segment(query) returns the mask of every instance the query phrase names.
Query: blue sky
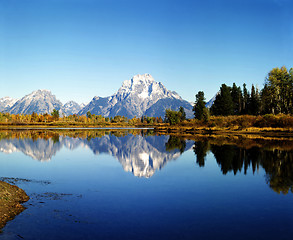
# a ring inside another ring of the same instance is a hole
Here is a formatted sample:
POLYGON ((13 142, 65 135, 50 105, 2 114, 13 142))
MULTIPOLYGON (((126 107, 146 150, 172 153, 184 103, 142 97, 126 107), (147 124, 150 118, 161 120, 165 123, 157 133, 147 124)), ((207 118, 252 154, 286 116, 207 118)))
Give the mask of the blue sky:
POLYGON ((175 0, 54 0, 0 0, 0 97, 8 96, 18 98, 38 89, 49 89, 64 103, 69 100, 80 102, 88 102, 95 96, 109 96, 116 92, 124 80, 129 79, 136 74, 150 73, 158 81, 162 82, 168 89, 177 91, 185 100, 194 101, 196 92, 203 90, 208 101, 217 91, 223 82, 231 86, 234 81, 239 86, 245 82, 250 88, 252 82, 262 88, 267 73, 273 68, 282 66, 293 67, 293 0, 209 0, 201 1, 175 0))

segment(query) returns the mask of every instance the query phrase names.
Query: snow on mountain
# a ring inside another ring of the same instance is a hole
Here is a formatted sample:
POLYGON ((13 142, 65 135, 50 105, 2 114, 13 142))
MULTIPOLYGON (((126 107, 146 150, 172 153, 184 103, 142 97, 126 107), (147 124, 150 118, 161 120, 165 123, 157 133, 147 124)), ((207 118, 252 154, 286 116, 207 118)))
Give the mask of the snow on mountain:
POLYGON ((73 115, 73 114, 77 114, 82 108, 82 106, 77 103, 73 101, 68 101, 70 102, 65 103, 62 107, 60 112, 66 116, 73 115))
POLYGON ((4 98, 0 98, 0 112, 7 112, 17 101, 17 99, 14 99, 10 97, 2 97, 4 98))
POLYGON ((81 103, 80 105, 81 109, 85 107, 87 104, 85 103, 81 103))
POLYGON ((122 85, 116 93, 112 96, 103 98, 99 97, 94 97, 90 103, 78 113, 82 115, 89 111, 94 114, 112 117, 118 115, 122 115, 131 118, 135 116, 140 117, 146 114, 147 110, 151 108, 155 104, 159 102, 156 107, 161 110, 159 114, 154 111, 148 111, 149 116, 159 116, 164 117, 165 109, 170 107, 174 110, 178 110, 180 106, 184 107, 187 113, 187 116, 190 117, 190 113, 192 110, 192 105, 180 97, 176 92, 167 90, 165 86, 160 82, 156 82, 150 74, 144 74, 142 75, 138 74, 131 79, 124 81, 122 85), (161 99, 165 99, 165 101, 160 101, 161 99))
POLYGON ((54 109, 60 110, 62 106, 62 103, 58 100, 56 98, 49 90, 37 90, 27 95, 21 99, 16 102, 9 110, 10 113, 15 114, 31 114, 34 112, 41 114, 47 113, 51 113, 54 109))
POLYGON ((140 117, 144 115, 156 117, 164 117, 166 109, 178 110, 181 105, 184 109, 188 118, 193 118, 192 108, 192 104, 184 100, 174 91, 169 90, 160 82, 156 82, 150 74, 138 74, 129 80, 125 80, 116 93, 108 97, 94 97, 91 102, 86 105, 80 105, 74 101, 70 101, 63 105, 49 90, 38 90, 33 92, 18 100, 7 97, 0 99, 0 111, 5 111, 14 114, 31 114, 35 112, 39 114, 49 113, 50 114, 54 109, 59 110, 60 115, 68 116, 69 115, 76 114, 85 115, 89 110, 92 114, 101 115, 107 117, 113 117, 117 115, 125 116, 129 118, 140 117))

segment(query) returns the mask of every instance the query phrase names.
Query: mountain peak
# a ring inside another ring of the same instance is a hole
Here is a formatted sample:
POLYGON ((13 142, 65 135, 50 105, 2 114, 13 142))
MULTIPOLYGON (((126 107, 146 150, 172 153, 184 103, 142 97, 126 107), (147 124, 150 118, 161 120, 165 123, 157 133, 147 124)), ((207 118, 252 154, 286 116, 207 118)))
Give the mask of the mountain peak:
POLYGON ((50 90, 43 89, 39 89, 34 91, 30 94, 52 94, 50 90))
POLYGON ((6 97, 0 98, 0 102, 9 101, 13 100, 14 99, 8 96, 4 96, 6 97))
POLYGON ((125 80, 122 85, 122 88, 133 89, 134 86, 141 85, 141 84, 147 86, 155 82, 154 78, 149 74, 145 73, 147 74, 138 74, 134 76, 129 80, 125 80))
POLYGON ((17 99, 14 99, 10 97, 6 96, 7 97, 0 98, 0 112, 4 111, 8 111, 10 107, 12 107, 17 101, 17 99))
POLYGON ((185 101, 175 92, 169 90, 160 82, 156 82, 150 74, 146 73, 147 74, 139 74, 134 76, 129 80, 125 80, 122 85, 114 95, 103 98, 96 97, 78 114, 86 114, 87 111, 91 111, 91 113, 108 117, 112 117, 118 115, 122 115, 131 118, 135 116, 140 117, 147 114, 149 116, 165 116, 165 108, 179 109, 180 105, 184 107, 188 116, 192 116, 192 105, 185 101))
POLYGON ((64 114, 65 116, 74 115, 72 114, 77 114, 81 109, 82 108, 81 105, 80 105, 74 101, 69 101, 63 105, 60 110, 61 110, 62 114, 64 114))
POLYGON ((10 113, 15 114, 31 114, 32 112, 41 113, 41 114, 46 113, 50 113, 52 112, 54 108, 58 110, 62 107, 62 103, 58 100, 56 99, 55 95, 52 94, 51 91, 43 89, 39 89, 25 96, 21 99, 16 102, 9 110, 10 113))
POLYGON ((150 74, 146 73, 144 74, 138 74, 132 77, 131 81, 135 83, 138 82, 149 82, 147 83, 153 82, 155 81, 153 77, 150 74))

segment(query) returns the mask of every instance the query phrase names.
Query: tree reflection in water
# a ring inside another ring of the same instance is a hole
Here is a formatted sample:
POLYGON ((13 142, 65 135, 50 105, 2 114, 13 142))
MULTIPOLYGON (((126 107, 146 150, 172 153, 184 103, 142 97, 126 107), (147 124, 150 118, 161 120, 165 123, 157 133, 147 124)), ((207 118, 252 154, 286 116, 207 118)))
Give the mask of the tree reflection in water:
POLYGON ((193 146, 193 150, 196 157, 196 164, 201 167, 205 166, 206 157, 209 152, 213 154, 221 170, 224 175, 232 171, 235 175, 241 173, 247 174, 248 169, 251 168, 254 174, 261 166, 266 172, 265 178, 267 183, 275 192, 286 194, 293 191, 293 148, 292 139, 277 139, 268 140, 260 138, 256 139, 220 136, 214 137, 202 135, 186 138, 175 136, 158 136, 153 131, 149 130, 130 129, 126 131, 117 129, 113 130, 106 129, 97 131, 75 130, 50 130, 14 130, 13 131, 5 130, 0 131, 0 146, 1 152, 10 153, 16 151, 20 151, 33 158, 41 161, 48 160, 64 147, 72 150, 80 146, 87 146, 96 154, 103 153, 107 153, 116 157, 122 165, 125 171, 132 171, 135 176, 146 177, 152 177, 156 170, 163 168, 170 161, 176 159, 185 151, 189 150, 193 146))
POLYGON ((276 192, 286 194, 290 191, 293 193, 293 150, 283 150, 275 148, 253 146, 248 148, 225 144, 221 145, 213 144, 206 140, 204 141, 196 141, 193 148, 196 156, 196 163, 202 168, 205 164, 205 157, 209 151, 213 154, 224 175, 231 171, 235 175, 243 170, 245 175, 250 166, 254 174, 260 166, 266 171, 266 181, 270 187, 272 189, 276 192))
POLYGON ((166 148, 166 151, 170 152, 176 149, 178 149, 180 152, 181 155, 185 150, 186 148, 186 141, 183 139, 178 137, 172 136, 170 136, 167 143, 165 144, 166 148))

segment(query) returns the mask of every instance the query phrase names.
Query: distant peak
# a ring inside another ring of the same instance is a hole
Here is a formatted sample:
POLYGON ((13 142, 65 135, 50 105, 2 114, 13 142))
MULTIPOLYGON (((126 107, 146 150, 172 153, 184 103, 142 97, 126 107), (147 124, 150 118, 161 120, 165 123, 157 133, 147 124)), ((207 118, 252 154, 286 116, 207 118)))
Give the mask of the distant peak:
POLYGON ((154 79, 150 74, 146 73, 144 74, 138 74, 134 76, 129 80, 125 80, 122 85, 122 88, 130 88, 137 85, 141 83, 148 85, 156 81, 154 79))
POLYGON ((74 104, 79 104, 75 102, 76 101, 71 100, 67 102, 66 101, 65 105, 74 104))
POLYGON ((12 100, 14 99, 8 96, 4 96, 6 97, 0 98, 2 100, 12 100))
POLYGON ((138 74, 132 77, 132 81, 135 82, 141 81, 148 82, 146 81, 150 82, 154 82, 154 79, 150 74, 146 73, 144 74, 138 74))
POLYGON ((43 89, 39 89, 34 91, 33 90, 32 94, 41 93, 50 93, 51 95, 51 91, 49 90, 43 89))

